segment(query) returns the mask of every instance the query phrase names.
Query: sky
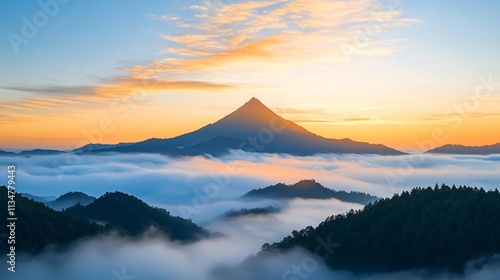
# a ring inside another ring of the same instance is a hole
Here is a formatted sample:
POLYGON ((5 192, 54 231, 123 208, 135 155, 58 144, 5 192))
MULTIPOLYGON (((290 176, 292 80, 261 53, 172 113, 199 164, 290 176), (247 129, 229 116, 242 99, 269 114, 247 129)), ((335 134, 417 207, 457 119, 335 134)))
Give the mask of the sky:
POLYGON ((279 114, 317 134, 331 138, 344 138, 373 143, 380 143, 402 150, 419 150, 422 143, 432 138, 437 146, 447 144, 484 145, 500 142, 500 69, 497 64, 500 59, 500 3, 496 1, 366 0, 336 1, 332 0, 200 1, 149 0, 143 1, 7 0, 0 3, 0 149, 9 150, 36 148, 74 149, 89 142, 116 143, 177 136, 216 121, 255 97, 279 114))

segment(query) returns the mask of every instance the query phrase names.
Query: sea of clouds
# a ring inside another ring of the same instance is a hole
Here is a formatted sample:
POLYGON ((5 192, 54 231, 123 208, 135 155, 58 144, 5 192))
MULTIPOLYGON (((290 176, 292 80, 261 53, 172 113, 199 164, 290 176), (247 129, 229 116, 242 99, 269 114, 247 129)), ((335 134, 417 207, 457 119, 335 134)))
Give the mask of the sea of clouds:
POLYGON ((17 191, 42 196, 58 196, 70 191, 81 191, 94 196, 99 196, 108 191, 123 191, 137 196, 150 203, 178 204, 191 202, 195 196, 214 188, 214 184, 219 186, 219 190, 211 190, 218 193, 210 196, 210 202, 220 200, 233 199, 252 189, 264 187, 281 182, 291 184, 303 179, 314 179, 329 188, 350 191, 360 191, 384 197, 419 186, 433 186, 440 183, 482 187, 488 189, 500 188, 500 155, 483 156, 461 155, 439 155, 425 154, 401 156, 357 155, 321 155, 306 157, 298 157, 285 155, 234 152, 220 158, 198 157, 175 158, 154 154, 121 154, 74 156, 60 155, 56 156, 0 157, 0 170, 7 170, 7 166, 13 164, 17 165, 17 191))
POLYGON ((486 189, 498 188, 500 180, 500 156, 416 155, 402 156, 350 155, 322 155, 307 157, 233 152, 221 158, 202 157, 176 158, 151 154, 128 154, 88 155, 70 158, 66 156, 0 157, 0 169, 7 170, 6 166, 15 164, 17 168, 17 191, 42 196, 58 196, 69 191, 81 191, 97 197, 108 191, 121 191, 135 195, 150 204, 165 208, 174 214, 189 218, 211 231, 224 233, 224 237, 182 245, 164 238, 146 238, 130 239, 109 235, 81 241, 64 251, 49 249, 37 256, 19 255, 16 274, 0 269, 0 279, 129 279, 219 280, 224 279, 371 279, 496 279, 500 273, 500 261, 492 261, 478 269, 471 266, 463 276, 417 271, 378 275, 353 275, 348 272, 331 271, 319 261, 314 263, 308 253, 298 250, 276 258, 250 260, 251 265, 237 266, 250 256, 258 252, 262 244, 279 241, 293 230, 317 225, 328 216, 354 209, 361 209, 362 205, 331 200, 247 201, 237 199, 249 190, 281 182, 291 184, 303 179, 314 179, 327 187, 339 190, 366 192, 383 197, 419 186, 423 187, 441 183, 482 187, 486 189), (229 209, 262 207, 270 205, 283 209, 280 213, 268 216, 246 217, 228 220, 219 217, 229 209), (303 274, 291 274, 294 265, 302 269, 303 274))

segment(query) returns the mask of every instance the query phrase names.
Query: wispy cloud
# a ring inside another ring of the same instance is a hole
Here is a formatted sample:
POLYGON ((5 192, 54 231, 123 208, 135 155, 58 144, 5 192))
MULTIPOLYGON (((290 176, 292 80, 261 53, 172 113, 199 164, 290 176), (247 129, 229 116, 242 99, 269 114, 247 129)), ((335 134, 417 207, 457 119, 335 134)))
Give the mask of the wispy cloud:
MULTIPOLYGON (((350 42, 364 28, 372 28, 374 32, 380 33, 387 32, 392 27, 413 24, 416 20, 404 16, 401 11, 385 7, 376 1, 372 0, 338 1, 316 0, 274 0, 270 1, 248 1, 240 3, 224 4, 217 1, 206 1, 201 5, 194 5, 188 8, 196 15, 178 25, 185 30, 179 35, 168 34, 162 37, 174 44, 164 52, 172 56, 168 59, 154 62, 149 65, 139 65, 128 69, 138 76, 145 76, 144 71, 148 70, 155 73, 185 71, 183 72, 204 71, 225 69, 234 65, 260 65, 279 64, 291 66, 320 59, 324 60, 343 61, 343 52, 340 45, 350 42)), ((377 40, 364 50, 365 55, 385 55, 393 53, 396 49, 394 41, 377 40)))
MULTIPOLYGON (((36 88, 20 87, 10 87, 6 89, 26 92, 32 94, 31 98, 23 98, 0 106, 4 110, 22 110, 26 112, 31 109, 56 109, 65 106, 93 106, 93 102, 99 101, 106 102, 132 95, 136 88, 153 92, 164 93, 184 91, 197 92, 218 92, 251 84, 255 86, 257 79, 252 74, 260 74, 276 67, 281 70, 309 63, 345 63, 344 51, 341 45, 353 41, 360 32, 367 28, 373 33, 380 34, 390 31, 393 27, 411 24, 416 20, 407 17, 399 10, 384 6, 377 0, 274 0, 225 3, 218 1, 204 1, 200 4, 187 7, 184 14, 149 15, 149 19, 163 21, 174 26, 175 33, 161 34, 167 47, 159 54, 163 57, 145 64, 138 64, 123 68, 128 74, 117 78, 100 81, 99 85, 67 86, 53 86, 36 88), (237 82, 229 82, 225 77, 236 72, 250 73, 250 75, 241 75, 237 82)), ((397 50, 400 39, 383 39, 371 40, 370 46, 363 49, 358 55, 375 56, 391 54, 397 50)))
MULTIPOLYGON (((0 104, 0 109, 7 111, 28 114, 36 112, 32 110, 56 109, 69 106, 79 106, 94 102, 103 102, 116 100, 120 98, 129 97, 139 91, 147 92, 147 94, 163 93, 171 91, 199 91, 207 93, 233 88, 231 85, 219 84, 201 81, 177 80, 153 79, 155 78, 141 79, 127 76, 108 81, 106 84, 98 86, 77 86, 29 87, 10 87, 5 89, 17 91, 28 92, 42 97, 37 97, 27 98, 8 103, 0 104)), ((0 121, 19 121, 19 119, 14 119, 12 115, 0 114, 0 121)))

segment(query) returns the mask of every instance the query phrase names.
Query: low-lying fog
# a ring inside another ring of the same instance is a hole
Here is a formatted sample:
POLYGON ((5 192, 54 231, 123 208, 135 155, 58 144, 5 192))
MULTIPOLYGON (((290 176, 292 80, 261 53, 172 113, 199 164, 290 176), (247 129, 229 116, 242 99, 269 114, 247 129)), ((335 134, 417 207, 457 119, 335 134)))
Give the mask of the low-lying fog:
MULTIPOLYGON (((470 268, 465 276, 454 276, 443 273, 407 272, 386 275, 354 276, 346 272, 333 272, 303 252, 297 251, 260 263, 261 271, 231 269, 249 256, 258 252, 262 244, 279 241, 293 230, 311 225, 316 226, 328 216, 360 208, 361 205, 341 202, 337 200, 306 200, 245 202, 236 199, 253 188, 259 188, 280 182, 294 183, 302 179, 314 179, 330 189, 361 191, 380 196, 390 196, 394 193, 420 186, 434 185, 435 183, 460 184, 488 188, 498 188, 500 180, 500 156, 458 156, 426 155, 414 156, 320 155, 312 157, 299 157, 234 152, 220 159, 200 157, 186 158, 173 158, 157 155, 104 155, 67 158, 63 155, 22 158, 16 157, 0 157, 0 168, 12 164, 17 166, 17 191, 42 196, 60 195, 69 191, 81 191, 97 197, 108 191, 121 191, 132 194, 153 205, 163 207, 175 214, 191 219, 209 230, 223 233, 225 237, 182 245, 163 239, 140 238, 135 240, 114 236, 102 236, 82 241, 63 252, 47 249, 42 254, 32 257, 25 255, 19 256, 15 275, 4 269, 0 270, 0 279, 114 279, 118 280, 145 279, 203 280, 236 279, 377 279, 496 279, 500 273, 500 262, 496 261, 478 270, 470 268), (279 213, 267 216, 254 216, 228 220, 220 219, 220 215, 231 209, 262 207, 270 205, 284 209, 279 213), (301 267, 301 274, 293 273, 293 266, 301 267)), ((5 256, 0 259, 5 265, 5 256)))

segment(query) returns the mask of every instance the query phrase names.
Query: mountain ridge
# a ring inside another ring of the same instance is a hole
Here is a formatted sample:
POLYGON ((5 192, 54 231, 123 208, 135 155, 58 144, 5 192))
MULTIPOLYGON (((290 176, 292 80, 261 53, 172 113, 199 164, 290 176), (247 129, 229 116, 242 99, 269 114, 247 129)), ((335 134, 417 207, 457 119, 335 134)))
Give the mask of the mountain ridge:
POLYGON ((470 146, 454 144, 449 144, 432 149, 427 151, 426 153, 443 154, 447 154, 470 155, 483 155, 500 154, 500 143, 495 143, 497 144, 478 146, 470 146))
POLYGON ((400 155, 404 153, 380 144, 373 144, 358 142, 348 139, 330 139, 319 136, 296 124, 276 114, 256 98, 252 98, 241 107, 217 121, 194 131, 176 137, 164 139, 154 138, 124 146, 116 146, 93 151, 97 153, 106 152, 139 153, 157 153, 175 156, 196 155, 208 154, 214 156, 219 156, 234 149, 263 153, 278 153, 305 156, 323 153, 340 153, 395 155, 400 155), (194 152, 194 146, 213 141, 207 146, 202 151, 194 152), (225 145, 225 141, 219 142, 212 140, 219 139, 233 139, 230 145, 225 145))
POLYGON ((84 207, 80 204, 67 208, 63 212, 75 218, 86 219, 92 221, 98 221, 113 229, 118 229, 128 236, 137 236, 146 232, 152 227, 157 229, 165 234, 173 240, 185 241, 187 242, 199 240, 204 238, 216 236, 216 235, 195 224, 190 220, 171 215, 170 212, 164 209, 150 206, 142 200, 134 196, 121 192, 107 192, 84 207))
POLYGON ((252 200, 261 199, 292 199, 296 198, 311 199, 331 199, 333 198, 344 202, 364 204, 373 203, 381 198, 368 194, 359 192, 354 192, 338 191, 324 187, 324 186, 314 180, 303 180, 291 185, 280 183, 263 188, 255 189, 248 192, 241 197, 243 199, 248 199, 252 200))
POLYGON ((339 245, 331 253, 325 263, 332 269, 345 269, 356 272, 383 272, 416 269, 447 269, 458 272, 463 271, 467 262, 477 258, 484 262, 487 257, 500 253, 500 226, 498 214, 500 209, 500 194, 498 189, 487 191, 483 189, 461 186, 447 186, 443 184, 439 187, 415 188, 365 206, 363 210, 352 210, 347 213, 330 216, 315 228, 311 226, 299 231, 293 231, 291 235, 272 245, 264 244, 263 249, 259 254, 282 252, 298 247, 314 252, 320 238, 339 245))

